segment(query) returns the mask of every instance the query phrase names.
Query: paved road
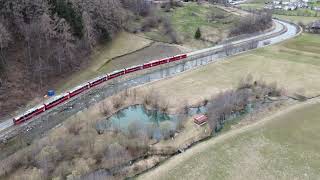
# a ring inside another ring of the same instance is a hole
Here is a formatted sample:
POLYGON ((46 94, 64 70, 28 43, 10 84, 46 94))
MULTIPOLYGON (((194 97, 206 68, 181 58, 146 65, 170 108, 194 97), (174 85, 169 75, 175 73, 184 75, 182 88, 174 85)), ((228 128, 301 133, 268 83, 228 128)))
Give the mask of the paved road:
MULTIPOLYGON (((269 42, 266 44, 274 44, 291 38, 295 36, 296 36, 297 32, 296 26, 293 25, 289 23, 283 22, 278 20, 274 20, 275 24, 275 28, 272 31, 265 33, 257 35, 256 36, 233 41, 232 44, 236 44, 243 43, 247 41, 260 40, 257 47, 261 47, 265 46, 265 42, 269 42), (285 29, 287 30, 282 34, 276 37, 268 38, 264 40, 261 40, 261 38, 267 37, 280 32, 284 30, 285 29)), ((8 132, 13 131, 13 128, 9 128, 13 126, 13 122, 11 118, 1 123, 0 123, 0 138, 3 138, 6 134, 7 136, 8 132)), ((222 45, 218 45, 213 47, 200 50, 189 53, 188 54, 190 57, 199 55, 213 51, 215 51, 224 47, 223 43, 222 45)))

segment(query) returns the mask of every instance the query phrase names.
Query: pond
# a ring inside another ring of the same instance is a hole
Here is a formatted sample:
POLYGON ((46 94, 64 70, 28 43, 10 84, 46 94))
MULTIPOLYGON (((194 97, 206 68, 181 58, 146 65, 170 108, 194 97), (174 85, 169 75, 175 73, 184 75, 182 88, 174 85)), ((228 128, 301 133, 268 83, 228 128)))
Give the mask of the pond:
MULTIPOLYGON (((164 113, 158 110, 148 110, 142 105, 133 105, 119 111, 115 114, 109 118, 105 119, 105 120, 100 122, 96 125, 98 130, 107 129, 118 129, 122 130, 127 131, 129 126, 133 124, 140 124, 138 125, 144 127, 152 125, 156 127, 159 127, 162 123, 166 122, 170 122, 174 129, 179 120, 183 117, 181 114, 170 114, 164 113)), ((193 116, 197 114, 202 114, 206 112, 206 107, 202 106, 200 107, 193 107, 188 109, 188 117, 193 116)))

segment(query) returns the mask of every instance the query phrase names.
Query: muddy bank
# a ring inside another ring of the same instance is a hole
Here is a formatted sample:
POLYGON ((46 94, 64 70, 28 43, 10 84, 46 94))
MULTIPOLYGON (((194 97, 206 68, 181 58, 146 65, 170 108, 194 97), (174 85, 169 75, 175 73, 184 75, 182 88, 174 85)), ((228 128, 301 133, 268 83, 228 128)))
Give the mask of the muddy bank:
MULTIPOLYGON (((154 60, 176 55, 184 52, 187 50, 177 45, 168 44, 166 43, 156 42, 151 44, 151 45, 139 50, 129 54, 115 58, 109 61, 99 69, 99 71, 106 72, 107 72, 120 69, 141 64, 154 60)), ((134 44, 131 45, 134 46, 134 44)))

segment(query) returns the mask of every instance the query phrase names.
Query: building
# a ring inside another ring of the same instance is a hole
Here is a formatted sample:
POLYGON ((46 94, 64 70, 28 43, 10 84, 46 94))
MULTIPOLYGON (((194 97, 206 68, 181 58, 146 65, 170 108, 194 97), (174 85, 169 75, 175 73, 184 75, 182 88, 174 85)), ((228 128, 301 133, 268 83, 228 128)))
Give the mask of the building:
POLYGON ((302 0, 307 3, 316 2, 320 0, 318 0, 302 0))
POLYGON ((282 9, 282 6, 281 5, 278 5, 274 6, 274 9, 282 9))
POLYGON ((286 7, 285 5, 283 9, 287 11, 294 10, 298 9, 297 8, 296 6, 292 5, 286 5, 286 7))
POLYGON ((273 6, 271 5, 268 5, 264 6, 264 9, 267 9, 272 10, 273 8, 273 6))
POLYGON ((281 4, 281 1, 273 1, 273 4, 277 5, 281 4))
POLYGON ((313 7, 313 10, 318 11, 320 11, 320 7, 313 7))
POLYGON ((205 115, 196 115, 194 118, 194 123, 196 123, 198 125, 203 125, 207 123, 208 119, 209 118, 205 115))

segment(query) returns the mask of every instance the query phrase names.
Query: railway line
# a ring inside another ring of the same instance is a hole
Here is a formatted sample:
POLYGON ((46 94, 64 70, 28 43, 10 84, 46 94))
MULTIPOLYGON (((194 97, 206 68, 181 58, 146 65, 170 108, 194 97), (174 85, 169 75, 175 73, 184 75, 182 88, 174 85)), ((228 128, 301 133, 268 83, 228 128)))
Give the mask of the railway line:
MULTIPOLYGON (((77 101, 76 97, 81 97, 83 93, 91 91, 102 84, 109 80, 118 78, 137 71, 141 72, 147 69, 147 71, 165 64, 175 64, 185 62, 196 59, 207 57, 219 51, 223 51, 228 46, 234 48, 240 48, 247 45, 252 42, 257 43, 255 47, 234 53, 232 54, 237 54, 241 52, 244 52, 250 49, 258 48, 277 43, 296 36, 301 31, 300 27, 285 21, 274 19, 275 28, 272 31, 259 34, 252 37, 248 37, 243 39, 237 40, 205 49, 175 56, 162 59, 161 60, 151 61, 142 65, 131 67, 113 72, 104 76, 95 78, 87 83, 78 86, 49 100, 44 104, 36 107, 16 117, 0 123, 0 139, 7 139, 11 137, 10 135, 17 131, 22 127, 27 126, 29 122, 35 121, 39 117, 45 114, 54 112, 54 116, 60 113, 53 111, 59 107, 65 106, 68 101, 77 101)), ((140 85, 145 83, 138 83, 134 82, 132 86, 140 85)))

